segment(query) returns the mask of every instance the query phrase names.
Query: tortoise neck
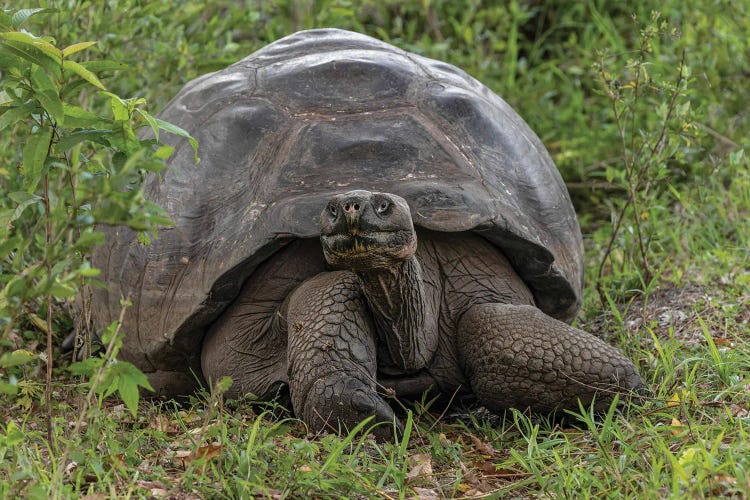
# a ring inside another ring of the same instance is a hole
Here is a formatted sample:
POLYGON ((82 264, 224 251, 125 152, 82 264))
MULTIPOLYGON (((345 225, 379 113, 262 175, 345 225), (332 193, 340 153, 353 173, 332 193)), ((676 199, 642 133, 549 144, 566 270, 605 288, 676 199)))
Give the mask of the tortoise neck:
POLYGON ((394 363, 404 370, 417 370, 427 366, 437 347, 436 315, 429 310, 422 278, 422 268, 416 256, 405 261, 391 267, 374 269, 357 273, 380 336, 386 345, 394 363))

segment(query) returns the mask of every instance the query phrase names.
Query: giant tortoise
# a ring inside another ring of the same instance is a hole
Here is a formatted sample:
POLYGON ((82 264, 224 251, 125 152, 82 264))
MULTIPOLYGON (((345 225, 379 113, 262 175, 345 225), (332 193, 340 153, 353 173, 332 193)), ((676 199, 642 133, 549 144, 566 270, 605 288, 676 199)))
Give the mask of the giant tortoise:
POLYGON ((511 407, 543 412, 585 404, 608 405, 614 393, 627 393, 642 385, 635 367, 620 351, 569 324, 580 307, 583 270, 582 237, 566 187, 542 143, 508 104, 482 84, 454 66, 422 57, 360 34, 332 28, 299 32, 269 45, 225 69, 190 81, 159 115, 185 129, 199 141, 202 161, 196 166, 190 146, 172 135, 166 139, 176 150, 165 173, 148 184, 148 196, 166 209, 175 222, 146 247, 130 229, 106 228, 107 241, 92 257, 109 287, 93 290, 93 326, 100 328, 118 318, 122 296, 131 300, 122 329, 126 334, 120 355, 147 373, 158 394, 174 396, 192 391, 198 383, 229 376, 235 381, 229 393, 270 399, 287 390, 294 412, 314 429, 350 427, 368 416, 394 421, 388 396, 415 397, 428 390, 445 395, 467 395, 495 412, 511 407))

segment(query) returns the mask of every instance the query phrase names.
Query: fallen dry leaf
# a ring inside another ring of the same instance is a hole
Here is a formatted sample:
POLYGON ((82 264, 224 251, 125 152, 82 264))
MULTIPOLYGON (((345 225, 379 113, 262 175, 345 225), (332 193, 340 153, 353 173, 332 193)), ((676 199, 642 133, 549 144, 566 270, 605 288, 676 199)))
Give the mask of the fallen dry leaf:
POLYGON ((481 453, 488 456, 493 456, 496 450, 489 444, 481 440, 477 437, 471 434, 469 435, 476 449, 481 453))
POLYGON ((716 475, 715 477, 714 475, 714 480, 728 484, 732 484, 730 485, 736 484, 737 480, 733 477, 732 476, 720 475, 716 475))
POLYGON ((152 481, 140 480, 136 481, 136 485, 141 488, 148 490, 151 496, 156 497, 166 497, 169 493, 169 488, 160 481, 152 481))
POLYGON ((188 430, 188 434, 195 436, 196 435, 203 434, 214 428, 219 428, 222 424, 218 422, 215 422, 208 425, 195 428, 188 430))
MULTIPOLYGON (((419 500, 438 500, 440 497, 436 490, 432 489, 417 487, 411 489, 415 495, 414 499, 415 498, 419 500)), ((395 495, 398 496, 398 493, 395 495)))
POLYGON ((438 438, 440 442, 443 446, 449 446, 453 444, 447 437, 444 433, 439 433, 438 438))
POLYGON ((433 472, 431 460, 431 455, 428 453, 418 453, 412 455, 407 458, 407 467, 406 480, 408 484, 413 484, 422 481, 427 480, 428 483, 434 481, 432 477, 433 472))
POLYGON ((475 490, 481 493, 485 493, 491 491, 493 488, 483 479, 479 477, 470 469, 465 464, 459 463, 463 474, 462 480, 466 483, 462 483, 459 488, 465 496, 475 496, 477 493, 470 493, 470 491, 475 490), (468 488, 461 489, 467 486, 468 488))
POLYGON ((668 401, 667 407, 674 407, 679 406, 681 402, 687 401, 689 394, 688 390, 682 389, 674 394, 668 401))
POLYGON ((731 339, 726 338, 722 337, 713 337, 713 342, 714 340, 715 345, 723 347, 733 348, 734 344, 731 339))
POLYGON ((167 417, 163 415, 157 415, 153 420, 149 422, 148 428, 156 430, 160 432, 168 433, 176 428, 171 423, 167 417))
MULTIPOLYGON (((746 418, 750 417, 750 409, 737 404, 733 404, 730 406, 730 410, 733 416, 737 418, 746 418)), ((750 389, 747 390, 750 392, 750 389)))
POLYGON ((474 461, 469 463, 473 468, 478 470, 484 474, 482 475, 494 475, 496 472, 496 468, 494 464, 487 460, 482 461, 474 461))
POLYGON ((211 443, 207 445, 199 447, 196 451, 184 450, 178 450, 173 457, 177 463, 181 463, 183 467, 195 461, 202 459, 207 461, 218 456, 223 448, 222 444, 216 443, 211 443))
POLYGON ((71 461, 66 465, 65 469, 65 473, 69 475, 78 467, 78 463, 74 461, 71 461))
POLYGON ((672 417, 671 423, 670 425, 675 428, 671 432, 673 436, 677 436, 681 434, 683 429, 679 429, 685 426, 677 419, 672 417))

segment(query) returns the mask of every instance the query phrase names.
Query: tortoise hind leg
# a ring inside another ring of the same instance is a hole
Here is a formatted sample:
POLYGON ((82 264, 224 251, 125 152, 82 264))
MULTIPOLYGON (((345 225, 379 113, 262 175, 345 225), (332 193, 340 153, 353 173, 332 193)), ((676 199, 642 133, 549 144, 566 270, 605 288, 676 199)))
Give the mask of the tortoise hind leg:
POLYGON ((251 394, 264 401, 274 400, 279 393, 281 386, 286 385, 286 322, 282 314, 282 307, 274 307, 274 303, 258 303, 247 300, 248 296, 244 293, 212 327, 204 341, 201 359, 202 372, 209 386, 227 375, 234 381, 227 394, 234 397, 251 394))
POLYGON ((289 343, 288 357, 290 393, 295 414, 306 422, 314 431, 322 429, 347 432, 368 416, 374 416, 376 421, 387 423, 375 428, 374 433, 380 440, 392 437, 393 409, 376 393, 376 334, 356 275, 346 271, 322 273, 306 281, 291 295, 288 309, 289 343))
POLYGON ((495 411, 511 408, 530 409, 536 412, 547 412, 559 409, 577 409, 579 400, 586 406, 596 397, 596 409, 605 409, 615 393, 627 393, 642 389, 642 381, 633 364, 618 350, 594 336, 548 316, 535 307, 492 303, 472 306, 460 319, 458 331, 459 358, 474 391, 481 403, 495 411))

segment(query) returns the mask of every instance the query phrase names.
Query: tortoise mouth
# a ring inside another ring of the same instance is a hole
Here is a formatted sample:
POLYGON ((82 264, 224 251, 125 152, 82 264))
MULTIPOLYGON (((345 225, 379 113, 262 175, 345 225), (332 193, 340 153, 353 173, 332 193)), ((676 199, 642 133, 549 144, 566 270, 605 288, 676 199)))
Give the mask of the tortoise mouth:
POLYGON ((414 254, 416 247, 416 236, 413 230, 373 231, 363 231, 357 228, 353 228, 345 233, 338 232, 326 235, 321 235, 321 241, 325 257, 328 263, 337 268, 359 270, 371 268, 388 267, 408 259, 414 254))

